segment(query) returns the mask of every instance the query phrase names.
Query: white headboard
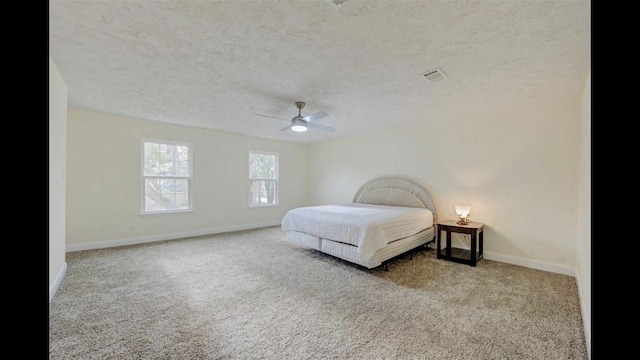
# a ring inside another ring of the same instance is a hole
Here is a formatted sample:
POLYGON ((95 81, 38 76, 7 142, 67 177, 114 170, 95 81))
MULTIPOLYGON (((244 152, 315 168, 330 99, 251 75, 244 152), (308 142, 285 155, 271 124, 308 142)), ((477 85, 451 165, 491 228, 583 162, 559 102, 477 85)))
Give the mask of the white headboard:
POLYGON ((425 208, 430 210, 433 214, 435 224, 436 212, 436 207, 429 192, 424 187, 417 183, 407 179, 395 177, 380 177, 372 180, 364 184, 356 193, 353 200, 354 203, 411 207, 425 208))

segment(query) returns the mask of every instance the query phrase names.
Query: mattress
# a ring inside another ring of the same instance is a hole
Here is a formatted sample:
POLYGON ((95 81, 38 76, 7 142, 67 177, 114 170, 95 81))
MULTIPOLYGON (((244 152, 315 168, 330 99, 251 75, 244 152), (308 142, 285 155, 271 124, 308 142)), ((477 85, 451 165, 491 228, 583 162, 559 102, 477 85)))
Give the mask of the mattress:
MULTIPOLYGON (((282 229, 287 232, 292 231, 304 233, 320 238, 355 246, 360 257, 365 262, 371 259, 376 252, 394 241, 417 234, 426 229, 433 227, 434 217, 430 209, 354 203, 330 205, 297 208, 288 211, 285 215, 282 222, 282 229)), ((308 242, 312 243, 313 239, 309 237, 308 242)), ((319 243, 312 247, 318 248, 319 243)))

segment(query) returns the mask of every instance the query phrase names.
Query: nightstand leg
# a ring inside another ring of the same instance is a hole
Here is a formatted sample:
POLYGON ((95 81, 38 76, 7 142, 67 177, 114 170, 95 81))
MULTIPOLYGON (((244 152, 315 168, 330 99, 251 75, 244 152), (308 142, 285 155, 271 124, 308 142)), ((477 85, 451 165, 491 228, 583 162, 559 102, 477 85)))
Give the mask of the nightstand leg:
POLYGON ((440 225, 437 225, 436 230, 437 228, 436 235, 436 251, 437 259, 441 259, 442 257, 441 252, 440 254, 441 246, 441 234, 440 225))
POLYGON ((484 231, 481 231, 479 234, 479 258, 483 258, 483 237, 484 231))
POLYGON ((451 233, 449 230, 445 230, 446 234, 446 248, 445 252, 447 257, 451 257, 451 233))
POLYGON ((476 258, 476 231, 474 231, 476 230, 472 231, 470 235, 471 241, 470 261, 470 265, 474 267, 476 266, 477 259, 476 258))

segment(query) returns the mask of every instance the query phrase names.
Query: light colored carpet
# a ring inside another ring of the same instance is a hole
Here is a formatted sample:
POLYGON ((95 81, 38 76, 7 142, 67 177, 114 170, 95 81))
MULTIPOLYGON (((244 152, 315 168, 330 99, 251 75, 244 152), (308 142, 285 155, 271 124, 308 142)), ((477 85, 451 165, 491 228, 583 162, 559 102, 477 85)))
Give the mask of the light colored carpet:
POLYGON ((476 268, 436 259, 434 250, 422 248, 412 258, 406 254, 390 262, 388 272, 381 268, 370 270, 289 242, 279 227, 261 229, 125 247, 67 253, 67 273, 49 308, 49 359, 475 359, 587 359, 576 282, 572 277, 481 259, 476 268))

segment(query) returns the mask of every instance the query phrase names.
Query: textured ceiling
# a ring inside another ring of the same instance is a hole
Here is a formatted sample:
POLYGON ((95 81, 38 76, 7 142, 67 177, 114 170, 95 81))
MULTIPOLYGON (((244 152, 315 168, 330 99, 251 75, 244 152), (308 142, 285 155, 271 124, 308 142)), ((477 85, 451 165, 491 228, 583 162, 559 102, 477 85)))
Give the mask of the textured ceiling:
POLYGON ((441 114, 459 111, 482 111, 540 96, 562 96, 582 93, 590 65, 590 1, 374 1, 348 0, 337 6, 333 0, 264 1, 252 0, 198 1, 80 1, 50 0, 49 25, 50 53, 68 86, 70 106, 165 122, 209 128, 281 140, 309 143, 436 120, 441 114), (312 130, 305 133, 278 130, 288 125, 288 121, 255 116, 261 114, 286 119, 298 115, 294 101, 307 102, 302 115, 324 110, 330 115, 317 123, 337 128, 334 133, 312 130), (449 77, 432 83, 421 75, 434 68, 441 68, 449 77))

